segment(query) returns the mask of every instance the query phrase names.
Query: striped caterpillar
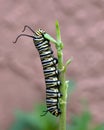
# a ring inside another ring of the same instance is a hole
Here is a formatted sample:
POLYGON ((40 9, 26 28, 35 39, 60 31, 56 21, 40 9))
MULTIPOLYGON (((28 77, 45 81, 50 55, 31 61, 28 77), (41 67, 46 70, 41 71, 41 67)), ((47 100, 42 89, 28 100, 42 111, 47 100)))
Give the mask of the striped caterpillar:
POLYGON ((16 39, 14 43, 16 43, 19 37, 24 36, 31 37, 33 40, 34 44, 37 49, 40 56, 40 59, 43 67, 43 71, 45 79, 46 89, 46 101, 47 109, 43 115, 44 115, 48 112, 49 112, 57 117, 58 116, 62 113, 61 112, 59 106, 59 98, 62 96, 60 92, 60 85, 61 83, 59 79, 59 72, 57 68, 58 59, 54 57, 53 52, 51 48, 50 41, 44 37, 44 35, 46 32, 41 29, 40 29, 35 32, 28 26, 27 25, 25 26, 24 27, 23 33, 27 27, 29 29, 33 32, 34 35, 33 36, 26 34, 20 34, 16 39))

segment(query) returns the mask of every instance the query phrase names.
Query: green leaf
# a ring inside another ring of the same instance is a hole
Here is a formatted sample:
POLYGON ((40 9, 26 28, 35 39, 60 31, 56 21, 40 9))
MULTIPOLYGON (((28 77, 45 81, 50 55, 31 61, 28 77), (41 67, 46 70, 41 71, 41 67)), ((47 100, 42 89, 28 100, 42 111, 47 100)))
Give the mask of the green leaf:
POLYGON ((9 130, 28 130, 26 129, 31 130, 47 130, 51 129, 53 130, 57 130, 58 126, 56 122, 56 119, 58 119, 52 116, 54 115, 48 114, 45 116, 40 116, 42 112, 42 109, 44 109, 44 106, 42 105, 38 105, 40 106, 35 107, 35 111, 33 112, 28 112, 30 113, 20 111, 16 111, 15 115, 16 117, 15 121, 14 121, 9 130))
POLYGON ((104 123, 102 124, 100 124, 93 129, 94 130, 104 130, 104 123))
POLYGON ((79 116, 72 115, 71 118, 72 121, 70 125, 68 125, 68 129, 71 130, 89 130, 89 125, 91 121, 91 116, 90 112, 86 111, 85 111, 79 116))
POLYGON ((61 40, 61 36, 60 29, 58 21, 56 21, 56 34, 57 42, 56 46, 57 50, 62 50, 64 46, 61 40))
POLYGON ((58 19, 56 22, 56 37, 58 42, 60 43, 61 41, 61 37, 59 24, 58 19))

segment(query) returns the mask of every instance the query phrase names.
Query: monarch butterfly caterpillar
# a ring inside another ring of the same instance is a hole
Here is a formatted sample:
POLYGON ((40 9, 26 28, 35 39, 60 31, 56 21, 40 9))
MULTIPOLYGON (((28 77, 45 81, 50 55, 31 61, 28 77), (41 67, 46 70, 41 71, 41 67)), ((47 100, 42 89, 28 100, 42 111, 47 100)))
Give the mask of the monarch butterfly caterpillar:
POLYGON ((19 37, 24 36, 30 37, 34 39, 33 40, 34 44, 38 51, 40 56, 41 61, 43 68, 44 75, 45 79, 46 87, 46 101, 47 109, 43 115, 46 115, 48 111, 49 112, 55 116, 56 116, 56 117, 60 115, 61 113, 59 106, 59 98, 62 96, 60 92, 60 85, 61 83, 59 79, 59 72, 57 68, 58 59, 54 57, 53 52, 51 48, 50 41, 44 37, 44 35, 46 32, 41 29, 40 29, 35 32, 29 27, 30 26, 25 25, 23 31, 21 32, 24 32, 26 28, 30 29, 33 32, 34 36, 33 36, 26 34, 20 34, 13 43, 16 43, 19 37))

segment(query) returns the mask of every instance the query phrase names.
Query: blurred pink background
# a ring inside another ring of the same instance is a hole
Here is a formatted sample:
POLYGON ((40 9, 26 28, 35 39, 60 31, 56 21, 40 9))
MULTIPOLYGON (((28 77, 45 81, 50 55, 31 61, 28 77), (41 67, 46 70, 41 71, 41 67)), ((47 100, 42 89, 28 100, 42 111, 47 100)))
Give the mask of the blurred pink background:
MULTIPOLYGON (((45 1, 41 0, 0 0, 0 126, 2 130, 7 129, 12 122, 14 116, 13 113, 16 109, 19 109, 29 111, 33 109, 34 104, 41 103, 45 103, 45 86, 42 68, 37 50, 34 46, 32 39, 25 37, 21 37, 16 45, 12 44, 16 37, 20 34, 23 29, 24 25, 28 25, 35 30, 39 28, 42 28, 55 38, 55 24, 56 18, 59 22, 61 28, 62 40, 64 43, 64 61, 73 56, 74 59, 68 69, 67 75, 67 79, 73 79, 76 83, 76 88, 73 94, 68 101, 68 117, 70 114, 70 112, 79 113, 81 106, 80 100, 86 99, 88 102, 90 110, 92 113, 94 121, 100 123, 104 121, 104 1, 102 0, 49 0, 45 1)), ((28 29, 25 33, 32 34, 28 29)))

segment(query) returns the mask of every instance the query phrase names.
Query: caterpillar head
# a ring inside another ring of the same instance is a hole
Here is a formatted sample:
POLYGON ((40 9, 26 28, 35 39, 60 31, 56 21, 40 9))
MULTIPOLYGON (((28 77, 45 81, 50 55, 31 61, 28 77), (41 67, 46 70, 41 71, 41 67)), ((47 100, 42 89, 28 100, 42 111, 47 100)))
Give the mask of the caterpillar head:
POLYGON ((39 29, 34 33, 38 36, 42 36, 40 35, 44 36, 42 35, 46 33, 44 30, 40 29, 39 29))

